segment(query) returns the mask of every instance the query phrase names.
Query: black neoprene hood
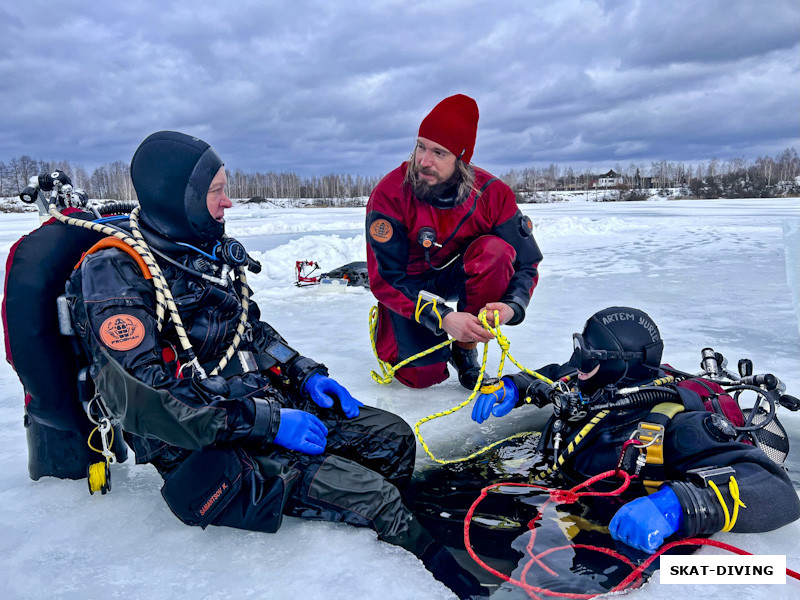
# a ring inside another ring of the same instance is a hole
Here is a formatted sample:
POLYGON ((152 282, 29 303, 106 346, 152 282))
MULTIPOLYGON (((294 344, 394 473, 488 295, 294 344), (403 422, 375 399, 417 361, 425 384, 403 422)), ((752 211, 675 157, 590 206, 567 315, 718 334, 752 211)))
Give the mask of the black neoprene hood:
POLYGON ((209 144, 197 138, 179 132, 161 131, 150 135, 140 144, 131 161, 131 178, 141 206, 141 216, 143 223, 157 234, 173 241, 200 244, 213 242, 221 238, 224 233, 224 224, 215 220, 208 211, 206 198, 211 182, 224 163, 220 157, 209 144))
MULTIPOLYGON (((596 389, 608 384, 625 383, 642 380, 653 376, 658 370, 663 350, 663 343, 658 329, 650 316, 642 310, 629 307, 615 307, 607 308, 596 313, 587 320, 582 334, 587 344, 593 349, 598 350, 634 352, 641 353, 641 357, 624 360, 620 358, 600 361, 600 368, 596 375, 582 383, 585 390, 596 389)), ((579 366, 574 356, 569 363, 575 367, 579 366)))

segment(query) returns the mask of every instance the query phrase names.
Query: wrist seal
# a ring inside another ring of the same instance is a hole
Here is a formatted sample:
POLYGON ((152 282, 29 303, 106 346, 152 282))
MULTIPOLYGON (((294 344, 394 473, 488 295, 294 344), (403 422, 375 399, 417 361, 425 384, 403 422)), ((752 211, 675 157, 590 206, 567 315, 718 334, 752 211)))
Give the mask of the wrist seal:
POLYGON ((301 355, 297 355, 299 356, 287 366, 285 372, 290 381, 291 385, 298 390, 303 391, 307 380, 313 374, 318 373, 328 376, 328 371, 324 364, 319 363, 301 355))
POLYGON ((254 405, 254 421, 250 432, 244 442, 245 445, 260 448, 272 442, 277 433, 280 423, 280 406, 268 400, 260 398, 253 398, 252 401, 254 405))
POLYGON ((731 467, 713 468, 695 469, 687 472, 690 482, 676 481, 669 482, 666 486, 673 490, 679 499, 684 514, 683 523, 679 534, 682 538, 709 535, 722 530, 725 525, 726 520, 724 511, 716 494, 708 483, 712 481, 721 488, 727 489, 727 483, 734 471, 731 467))

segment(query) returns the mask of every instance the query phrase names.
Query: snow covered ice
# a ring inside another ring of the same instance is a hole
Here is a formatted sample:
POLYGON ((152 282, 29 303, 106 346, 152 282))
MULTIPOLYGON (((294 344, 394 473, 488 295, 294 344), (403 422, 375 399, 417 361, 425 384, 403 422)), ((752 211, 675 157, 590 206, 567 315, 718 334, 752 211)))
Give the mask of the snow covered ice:
MULTIPOLYGON (((99 598, 242 599, 444 599, 453 597, 410 553, 378 541, 373 531, 287 518, 278 534, 271 535, 211 527, 205 531, 185 526, 172 515, 159 494, 161 480, 152 466, 135 466, 132 460, 113 467, 111 494, 89 496, 86 482, 44 478, 35 483, 28 478, 21 385, 9 365, 0 366, 0 547, 0 598, 75 599, 99 598)), ((571 352, 571 336, 593 312, 613 304, 639 307, 653 316, 665 340, 665 360, 678 368, 697 372, 702 348, 710 345, 735 365, 739 358, 752 358, 756 372, 773 372, 787 384, 789 394, 800 395, 800 299, 798 294, 800 199, 756 199, 617 203, 570 202, 520 206, 534 221, 536 238, 544 254, 540 282, 523 325, 505 328, 514 357, 529 368, 566 359, 571 352)), ((408 390, 396 382, 386 387, 375 384, 368 373, 376 367, 366 321, 374 297, 361 287, 334 294, 293 286, 295 260, 315 260, 324 272, 351 261, 365 260, 364 209, 272 209, 238 206, 228 211, 227 233, 240 239, 265 268, 260 274, 247 276, 263 315, 297 350, 322 362, 360 401, 396 412, 413 424, 422 417, 460 404, 467 396, 454 378, 425 391, 408 390)), ((422 434, 436 455, 454 458, 537 420, 535 408, 526 408, 478 427, 465 410, 423 425, 422 434)), ((743 597, 797 598, 798 582, 772 586, 661 586, 657 573, 643 589, 630 592, 630 599, 664 599, 700 593, 712 598, 743 597)), ((788 568, 800 570, 800 526, 796 523, 767 534, 720 534, 714 537, 757 554, 786 554, 788 568)), ((0 248, 5 256, 14 240, 38 225, 35 214, 4 214, 0 220, 0 248)), ((791 438, 790 475, 799 489, 800 415, 783 410, 778 413, 791 438)), ((489 372, 496 372, 500 352, 495 344, 490 355, 489 372)), ((42 377, 47 377, 48 356, 42 356, 42 377)), ((430 462, 420 449, 417 464, 430 462)))

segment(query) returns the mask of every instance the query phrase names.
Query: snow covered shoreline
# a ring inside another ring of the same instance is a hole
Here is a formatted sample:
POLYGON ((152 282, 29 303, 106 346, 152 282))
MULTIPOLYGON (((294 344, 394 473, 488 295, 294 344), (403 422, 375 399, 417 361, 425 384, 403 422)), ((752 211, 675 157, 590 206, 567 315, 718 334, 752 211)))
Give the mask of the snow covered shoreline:
MULTIPOLYGON (((2 598, 54 598, 159 597, 180 599, 297 598, 361 599, 452 598, 410 554, 377 541, 374 533, 339 525, 287 519, 279 533, 268 535, 216 528, 203 531, 180 524, 159 497, 160 479, 153 468, 126 463, 113 468, 113 492, 89 497, 85 481, 29 480, 26 467, 27 453, 22 418, 22 389, 13 371, 6 363, 0 369, 0 513, 3 577, 0 586, 2 598)), ((735 362, 739 358, 752 357, 757 372, 771 371, 786 382, 789 393, 800 394, 800 336, 790 275, 799 269, 791 231, 800 221, 800 199, 654 201, 631 203, 570 202, 520 206, 532 219, 544 257, 540 281, 524 324, 506 330, 515 357, 530 368, 569 356, 572 335, 595 310, 614 304, 634 304, 652 314, 666 341, 665 358, 680 369, 696 370, 701 348, 709 344, 735 362)), ((263 315, 300 351, 327 364, 333 375, 363 402, 397 412, 412 424, 427 415, 459 404, 466 396, 453 379, 423 392, 408 390, 396 383, 381 388, 370 379, 368 370, 376 368, 367 330, 367 314, 374 301, 369 291, 351 288, 340 294, 293 286, 294 260, 313 259, 325 270, 364 257, 364 208, 282 209, 235 206, 228 219, 228 233, 240 239, 264 265, 262 273, 248 277, 263 315)), ((531 415, 523 410, 507 420, 478 428, 464 411, 425 426, 426 441, 437 451, 454 457, 516 426, 521 430, 531 415)), ((798 589, 796 581, 782 586, 661 586, 657 574, 643 590, 633 591, 629 597, 667 600, 683 593, 723 599, 733 592, 743 597, 795 598, 798 589)), ((758 535, 723 534, 715 537, 759 554, 786 554, 789 568, 800 569, 797 542, 800 526, 796 523, 777 531, 758 535)), ((9 214, 0 219, 0 248, 5 256, 15 239, 38 225, 34 214, 9 214)), ((800 415, 783 411, 778 414, 791 437, 790 473, 798 489, 798 452, 800 448, 800 415)), ((497 370, 498 351, 493 347, 489 368, 497 370)))

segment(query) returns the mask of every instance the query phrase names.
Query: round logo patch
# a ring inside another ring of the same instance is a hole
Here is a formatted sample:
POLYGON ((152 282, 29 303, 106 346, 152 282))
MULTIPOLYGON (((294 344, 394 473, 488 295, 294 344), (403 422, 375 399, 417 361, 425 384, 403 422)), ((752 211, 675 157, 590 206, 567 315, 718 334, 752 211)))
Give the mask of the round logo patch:
POLYGON ((140 320, 132 315, 124 314, 119 314, 108 318, 102 323, 99 333, 101 341, 110 348, 119 351, 125 351, 130 350, 140 345, 144 338, 145 330, 144 326, 140 320))
POLYGON ((390 240, 393 234, 393 229, 390 223, 384 219, 377 219, 370 227, 370 236, 377 242, 384 243, 390 240))
POLYGON ((533 224, 531 220, 528 216, 521 215, 519 221, 519 226, 520 232, 523 237, 527 237, 531 235, 533 228, 533 224))

